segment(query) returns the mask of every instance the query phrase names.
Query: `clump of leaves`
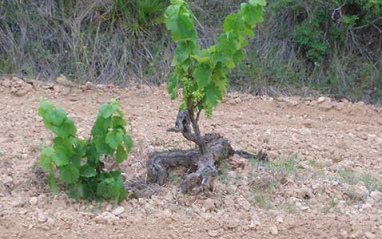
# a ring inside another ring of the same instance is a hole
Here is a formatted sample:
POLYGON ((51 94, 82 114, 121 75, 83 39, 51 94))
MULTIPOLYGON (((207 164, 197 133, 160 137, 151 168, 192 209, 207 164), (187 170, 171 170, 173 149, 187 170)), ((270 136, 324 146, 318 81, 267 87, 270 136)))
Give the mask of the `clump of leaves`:
POLYGON ((263 22, 263 8, 266 4, 265 0, 251 0, 247 3, 242 3, 240 9, 237 13, 230 14, 224 21, 223 26, 223 32, 219 37, 216 44, 207 49, 202 49, 198 43, 197 39, 197 35, 194 24, 194 19, 190 11, 187 3, 181 0, 172 0, 170 5, 167 9, 165 15, 165 23, 167 28, 171 33, 172 39, 177 45, 172 63, 175 68, 168 84, 168 91, 173 99, 177 98, 177 90, 179 86, 183 86, 183 96, 181 109, 186 109, 191 113, 198 110, 206 110, 207 115, 210 116, 213 110, 226 92, 228 81, 227 75, 238 63, 244 59, 243 49, 248 45, 248 39, 253 39, 255 34, 253 30, 257 23, 263 22))
POLYGON ((43 122, 46 128, 52 131, 56 136, 53 141, 53 146, 44 148, 39 161, 43 170, 49 173, 49 185, 53 193, 58 193, 59 190, 56 181, 55 172, 58 171, 59 175, 59 180, 67 185, 69 189, 69 196, 76 199, 96 200, 98 201, 114 199, 117 204, 127 197, 127 193, 124 188, 123 182, 120 171, 105 171, 101 159, 107 156, 115 156, 116 163, 121 163, 126 160, 132 147, 132 140, 125 130, 126 122, 123 118, 123 114, 119 108, 119 102, 113 100, 109 103, 105 103, 101 106, 95 123, 91 132, 91 137, 87 140, 82 140, 76 137, 77 130, 73 121, 69 118, 64 110, 56 107, 47 101, 41 100, 39 111, 39 115, 43 118, 43 122))
POLYGON ((202 110, 205 110, 206 115, 210 117, 214 109, 222 99, 228 87, 228 79, 227 74, 240 62, 244 59, 243 49, 248 45, 248 40, 254 38, 254 29, 257 23, 263 22, 263 11, 266 4, 265 0, 249 0, 248 3, 242 3, 237 13, 231 14, 225 18, 223 25, 223 31, 217 40, 216 44, 207 49, 202 49, 198 42, 198 38, 194 23, 194 18, 187 3, 182 0, 171 0, 171 5, 166 9, 164 22, 167 28, 170 31, 172 40, 177 44, 172 63, 174 69, 168 84, 168 91, 172 99, 178 98, 178 88, 182 86, 183 94, 180 110, 187 111, 195 134, 194 141, 199 147, 202 153, 206 152, 206 146, 201 137, 200 130, 198 124, 199 116, 202 110))

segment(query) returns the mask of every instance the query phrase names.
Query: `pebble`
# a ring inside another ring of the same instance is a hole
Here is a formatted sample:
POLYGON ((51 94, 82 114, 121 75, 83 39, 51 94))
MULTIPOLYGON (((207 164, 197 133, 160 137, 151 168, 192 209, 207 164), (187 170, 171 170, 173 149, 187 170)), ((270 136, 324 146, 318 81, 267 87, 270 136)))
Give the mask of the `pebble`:
POLYGON ((236 212, 235 218, 237 218, 242 221, 249 221, 251 220, 251 216, 250 213, 244 212, 238 212, 237 214, 236 212))
POLYGON ((86 82, 85 86, 87 90, 97 90, 97 86, 90 82, 86 82))
POLYGON ((110 204, 109 203, 106 207, 106 211, 111 211, 112 209, 112 205, 110 204))
POLYGON ((228 221, 227 224, 227 228, 229 229, 233 229, 239 226, 239 221, 235 219, 232 219, 228 221))
POLYGON ((355 185, 354 188, 355 192, 357 197, 361 199, 365 198, 369 195, 369 191, 366 186, 362 185, 355 185))
POLYGON ((278 233, 278 227, 277 229, 276 225, 274 225, 270 227, 269 231, 271 235, 277 235, 278 233))
POLYGON ((120 219, 113 214, 109 212, 103 212, 103 213, 95 217, 95 221, 98 223, 105 224, 113 224, 116 220, 120 219))
POLYGON ((326 112, 330 110, 334 107, 333 105, 327 102, 325 102, 321 104, 318 109, 322 111, 326 112))
POLYGON ((238 198, 237 200, 237 204, 242 208, 247 211, 249 211, 251 209, 251 205, 246 199, 242 198, 238 198))
POLYGON ((365 210, 369 210, 373 207, 372 206, 370 203, 366 203, 362 205, 362 209, 365 210))
POLYGON ((229 198, 225 198, 224 201, 225 208, 229 209, 227 210, 233 211, 234 209, 234 207, 235 203, 233 199, 228 197, 229 198))
POLYGON ((242 102, 242 101, 240 98, 236 98, 235 100, 234 98, 234 102, 237 104, 242 102))
POLYGON ((1 84, 2 86, 7 88, 11 87, 11 81, 8 79, 4 79, 0 82, 0 86, 1 84))
POLYGON ((282 217, 281 216, 277 216, 276 218, 276 222, 279 222, 277 223, 282 224, 284 221, 282 217))
POLYGON ((30 91, 34 89, 33 88, 31 85, 27 84, 26 84, 22 86, 23 87, 18 89, 14 89, 10 92, 13 94, 19 97, 21 97, 25 95, 30 92, 30 91))
POLYGON ((33 206, 37 205, 38 202, 38 198, 36 197, 31 197, 29 201, 29 203, 33 206))
POLYGON ((38 204, 40 207, 48 203, 48 197, 44 194, 42 194, 38 196, 38 204))
POLYGON ((208 231, 209 236, 214 237, 215 237, 219 236, 219 231, 217 230, 212 230, 208 231))
POLYGON ((37 219, 37 221, 41 223, 45 223, 48 219, 43 213, 39 213, 37 219))
POLYGON ((382 197, 382 193, 378 191, 374 191, 370 193, 370 197, 376 201, 377 202, 381 201, 382 197))
POLYGON ((303 135, 311 135, 312 133, 310 129, 306 128, 303 128, 299 130, 299 133, 303 135))
POLYGON ((371 232, 365 232, 365 237, 368 239, 374 239, 377 237, 371 232))
POLYGON ((24 201, 20 199, 16 199, 15 201, 11 202, 11 205, 14 207, 21 207, 25 205, 25 201, 24 201))
POLYGON ((113 210, 112 213, 113 214, 116 216, 118 216, 122 214, 125 210, 125 208, 121 206, 119 206, 113 210))
POLYGON ((347 231, 346 231, 342 229, 341 230, 340 232, 341 238, 345 239, 348 238, 348 234, 347 231))
POLYGON ((215 208, 215 203, 213 199, 209 198, 208 198, 204 201, 203 206, 203 208, 205 212, 210 212, 214 210, 215 208))
POLYGON ((249 228, 254 229, 258 229, 261 225, 261 223, 257 220, 252 220, 249 226, 249 228))
POLYGON ((317 99, 317 103, 323 103, 326 99, 326 97, 320 97, 317 99))
POLYGON ((13 178, 10 176, 9 176, 5 177, 5 179, 3 181, 3 183, 9 185, 13 183, 13 178))

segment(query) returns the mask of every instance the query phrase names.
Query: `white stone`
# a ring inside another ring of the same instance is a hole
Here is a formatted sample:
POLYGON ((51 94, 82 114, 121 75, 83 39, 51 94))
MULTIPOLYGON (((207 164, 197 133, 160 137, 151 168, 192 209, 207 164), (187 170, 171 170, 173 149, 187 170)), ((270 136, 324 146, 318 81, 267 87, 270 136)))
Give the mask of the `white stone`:
POLYGON ((36 197, 31 197, 29 201, 29 203, 33 206, 35 206, 37 204, 38 200, 38 198, 36 197))
POLYGON ((372 206, 370 203, 366 203, 362 205, 362 209, 365 210, 369 210, 373 207, 372 206))
POLYGON ((247 211, 249 211, 251 207, 251 205, 246 199, 242 198, 238 198, 237 201, 238 205, 240 205, 240 207, 247 211))
POLYGON ((121 206, 119 206, 113 210, 112 213, 113 214, 116 216, 118 216, 122 214, 125 210, 125 208, 121 206))
POLYGON ((382 197, 382 193, 378 191, 374 191, 370 193, 370 197, 376 201, 377 202, 381 201, 382 197))
POLYGON ((113 214, 109 212, 103 212, 103 213, 99 215, 96 218, 95 216, 95 221, 99 223, 104 224, 108 223, 109 224, 113 224, 114 222, 115 221, 119 219, 118 217, 117 217, 113 214))
POLYGON ((220 236, 218 235, 220 234, 218 230, 211 230, 209 231, 208 232, 209 236, 214 237, 220 236))
POLYGON ((260 227, 261 225, 261 223, 257 220, 252 220, 249 226, 251 229, 256 229, 260 227))
POLYGON ((39 213, 37 219, 37 221, 41 223, 45 223, 48 219, 43 213, 39 213))
POLYGON ((274 225, 272 226, 271 226, 269 230, 270 232, 270 234, 275 235, 279 234, 278 233, 278 228, 274 225))
POLYGON ((325 101, 326 99, 326 97, 319 97, 317 101, 317 103, 321 103, 325 101))
POLYGON ((282 217, 281 216, 277 216, 276 218, 276 222, 279 222, 277 223, 282 224, 284 221, 282 217))
POLYGON ((377 237, 371 232, 365 232, 365 237, 368 239, 374 239, 377 237))

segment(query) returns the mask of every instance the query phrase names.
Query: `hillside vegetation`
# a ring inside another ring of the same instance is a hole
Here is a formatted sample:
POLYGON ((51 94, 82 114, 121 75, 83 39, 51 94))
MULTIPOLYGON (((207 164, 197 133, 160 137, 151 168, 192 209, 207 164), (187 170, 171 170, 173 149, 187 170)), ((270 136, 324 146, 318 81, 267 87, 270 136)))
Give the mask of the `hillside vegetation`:
MULTIPOLYGON (((132 80, 142 83, 157 85, 167 81, 171 73, 171 59, 175 48, 163 23, 163 13, 169 4, 169 0, 80 0, 56 0, 24 1, 0 0, 0 74, 16 74, 50 82, 61 74, 78 83, 87 82, 124 84, 132 80)), ((354 100, 362 100, 368 103, 381 103, 382 95, 382 0, 334 0, 326 1, 304 0, 268 0, 264 22, 258 27, 255 39, 251 41, 246 53, 246 60, 229 76, 232 88, 256 94, 296 93, 301 94, 314 90, 327 94, 345 96, 354 100)), ((224 18, 238 8, 240 0, 213 0, 209 1, 193 0, 188 2, 195 16, 201 47, 208 47, 216 43, 217 36, 222 32, 221 25, 224 18)))

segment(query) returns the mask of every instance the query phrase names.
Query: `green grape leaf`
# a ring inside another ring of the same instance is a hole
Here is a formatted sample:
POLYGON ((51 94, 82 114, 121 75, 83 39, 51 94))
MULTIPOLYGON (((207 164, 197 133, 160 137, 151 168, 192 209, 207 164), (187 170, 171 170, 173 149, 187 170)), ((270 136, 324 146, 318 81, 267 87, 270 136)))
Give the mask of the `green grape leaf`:
POLYGON ((241 6, 241 10, 240 12, 244 20, 249 26, 250 28, 254 28, 258 22, 262 22, 263 20, 262 16, 263 12, 263 8, 261 6, 257 5, 250 4, 246 3, 242 3, 241 6))
POLYGON ((98 167, 100 163, 99 159, 100 159, 102 154, 98 151, 96 144, 97 143, 93 140, 87 145, 86 152, 86 156, 88 165, 92 167, 97 168, 98 167))
POLYGON ((55 180, 55 175, 53 171, 52 170, 49 174, 48 182, 51 190, 53 194, 57 194, 59 193, 59 189, 57 185, 56 178, 55 180))
POLYGON ((44 118, 46 113, 47 112, 53 110, 53 105, 49 102, 42 99, 40 103, 40 106, 38 111, 38 115, 44 118))
POLYGON ((65 138, 58 136, 53 140, 54 146, 54 148, 59 145, 63 147, 68 151, 68 155, 73 153, 74 152, 73 147, 77 142, 77 139, 72 137, 68 138, 65 138))
POLYGON ((114 178, 107 178, 102 181, 102 182, 98 184, 96 193, 97 195, 98 196, 107 199, 109 199, 116 195, 118 192, 114 178))
POLYGON ((192 52, 192 47, 190 47, 190 43, 188 42, 180 42, 177 47, 175 51, 175 57, 173 58, 172 65, 173 66, 179 65, 185 62, 189 58, 193 51, 192 52))
POLYGON ((105 141, 112 149, 116 149, 122 142, 123 141, 123 137, 124 133, 118 130, 116 131, 112 131, 108 132, 106 136, 105 141))
POLYGON ((119 128, 124 129, 127 124, 125 120, 122 117, 118 116, 113 116, 112 119, 112 126, 114 129, 119 128))
POLYGON ((235 64, 233 60, 234 59, 228 59, 226 62, 226 66, 230 69, 231 69, 235 68, 235 64))
POLYGON ((186 41, 184 40, 196 41, 196 32, 194 27, 193 18, 188 14, 184 12, 186 10, 184 6, 180 6, 177 5, 173 6, 169 6, 165 14, 165 19, 164 21, 167 28, 172 34, 172 39, 175 41, 186 41))
POLYGON ((116 110, 116 114, 117 113, 119 117, 123 118, 124 116, 124 115, 121 110, 117 108, 116 110))
POLYGON ((230 14, 229 16, 225 18, 223 25, 224 32, 238 31, 244 27, 244 23, 241 19, 241 17, 237 14, 230 14))
POLYGON ((220 76, 222 77, 218 77, 214 80, 214 84, 219 88, 222 95, 225 94, 226 90, 226 89, 229 85, 229 82, 225 76, 220 76))
POLYGON ((190 56, 198 62, 201 63, 209 64, 210 62, 210 57, 208 56, 203 57, 201 56, 196 55, 192 55, 190 56))
POLYGON ((113 148, 110 147, 108 143, 104 142, 106 141, 106 137, 97 137, 99 138, 95 138, 94 140, 96 147, 97 153, 101 155, 104 154, 111 155, 109 154, 113 153, 113 148))
POLYGON ((258 6, 262 6, 262 7, 266 6, 266 1, 264 0, 249 0, 249 3, 252 5, 258 6))
POLYGON ((210 65, 208 64, 202 63, 195 66, 195 71, 194 69, 193 75, 197 81, 200 88, 203 88, 209 84, 212 73, 212 69, 210 65))
POLYGON ((123 161, 127 159, 128 156, 126 151, 125 150, 122 146, 118 146, 117 149, 116 156, 116 160, 118 163, 122 163, 123 161))
POLYGON ((222 93, 220 89, 214 84, 210 84, 205 88, 205 92, 206 100, 207 104, 213 107, 216 107, 218 103, 218 101, 222 99, 222 93))
POLYGON ((80 175, 81 177, 85 177, 88 178, 93 177, 97 175, 97 173, 95 169, 95 168, 92 167, 86 164, 86 165, 81 166, 80 169, 80 175))
POLYGON ((112 122, 112 121, 111 117, 107 117, 109 118, 104 119, 106 118, 101 118, 101 129, 102 129, 106 132, 108 131, 111 126, 112 122))
POLYGON ((49 113, 45 115, 46 121, 53 125, 58 126, 60 126, 64 121, 67 117, 65 112, 63 109, 57 108, 55 108, 51 111, 46 111, 49 112, 49 113))
POLYGON ((218 40, 217 51, 224 53, 227 56, 225 57, 230 56, 236 52, 238 47, 238 45, 237 36, 234 34, 228 34, 226 33, 219 36, 218 40))
POLYGON ((77 130, 72 120, 68 118, 66 118, 65 121, 62 122, 61 125, 57 126, 52 126, 52 130, 56 135, 61 137, 66 138, 70 136, 75 136, 77 130))
POLYGON ((168 92, 170 95, 172 100, 176 99, 177 97, 177 92, 179 83, 182 76, 180 73, 176 73, 180 71, 179 69, 175 69, 175 70, 174 74, 170 77, 169 82, 167 88, 168 92))
POLYGON ((234 53, 233 58, 233 62, 236 64, 240 62, 244 59, 244 55, 242 51, 243 50, 238 50, 234 53))
POLYGON ((55 151, 52 147, 48 147, 48 148, 43 149, 39 160, 41 168, 45 171, 48 172, 52 170, 52 161, 53 163, 55 156, 56 158, 55 151))
MULTIPOLYGON (((82 198, 85 199, 90 199, 94 199, 94 197, 91 197, 89 198, 87 194, 86 196, 84 192, 85 191, 85 187, 92 187, 88 184, 76 183, 77 184, 73 184, 69 185, 69 197, 78 200, 82 198)), ((89 191, 91 191, 90 189, 89 191)))
POLYGON ((75 183, 78 179, 80 174, 79 173, 79 169, 71 163, 70 164, 60 167, 59 166, 60 176, 60 180, 66 183, 70 184, 75 183))
POLYGON ((102 117, 98 117, 96 121, 92 128, 91 133, 93 137, 101 137, 105 135, 106 135, 107 131, 106 133, 105 130, 103 128, 104 123, 104 119, 102 117))
POLYGON ((69 164, 69 160, 68 159, 70 155, 70 152, 65 146, 61 145, 55 145, 54 148, 55 153, 55 157, 52 158, 53 162, 58 166, 63 166, 69 164))
POLYGON ((125 135, 124 138, 124 142, 126 149, 128 155, 130 153, 133 146, 133 142, 130 136, 129 135, 125 135))
POLYGON ((110 101, 110 104, 113 108, 116 112, 120 106, 120 104, 117 100, 113 99, 110 101))
POLYGON ((128 192, 126 190, 122 189, 119 190, 119 195, 116 197, 115 202, 116 204, 120 204, 123 200, 127 198, 128 194, 128 192))
POLYGON ((99 110, 99 115, 105 119, 110 117, 111 116, 116 112, 116 109, 111 105, 107 103, 103 103, 105 104, 102 104, 99 110))
POLYGON ((246 41, 244 37, 246 36, 250 38, 253 38, 255 35, 254 31, 247 25, 243 25, 245 26, 241 29, 243 37, 241 41, 240 40, 241 44, 241 48, 247 47, 248 46, 248 42, 246 41))
MULTIPOLYGON (((253 21, 257 21, 255 22, 260 23, 264 21, 263 14, 264 10, 262 6, 257 6, 252 9, 252 17, 253 21)), ((257 25, 253 23, 251 24, 253 25, 249 25, 253 28, 257 25)))

